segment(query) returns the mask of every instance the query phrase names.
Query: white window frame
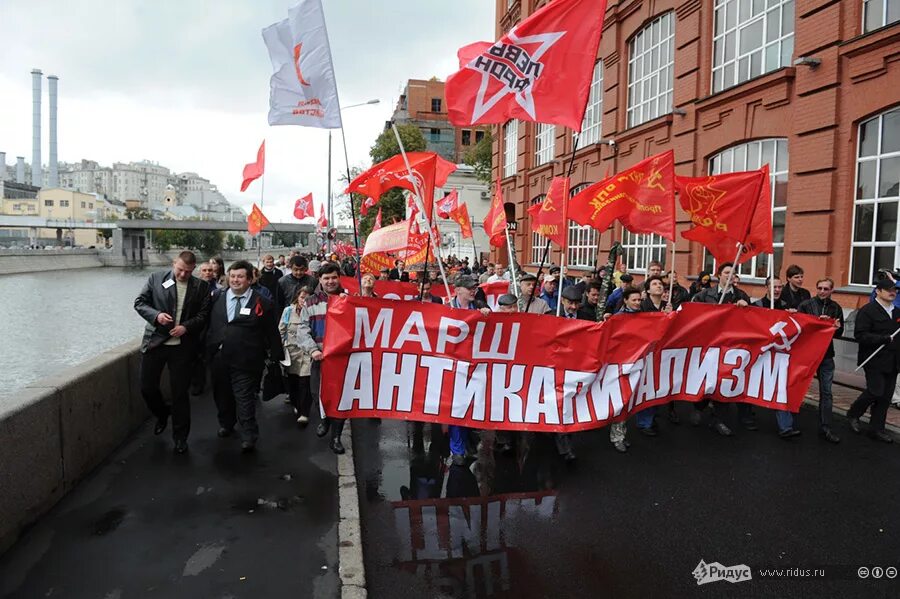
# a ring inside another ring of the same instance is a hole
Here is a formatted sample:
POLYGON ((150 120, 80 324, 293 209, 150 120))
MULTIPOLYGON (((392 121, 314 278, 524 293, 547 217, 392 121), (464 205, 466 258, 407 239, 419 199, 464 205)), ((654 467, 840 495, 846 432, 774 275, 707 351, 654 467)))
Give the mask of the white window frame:
POLYGON ((712 93, 716 93, 762 75, 790 65, 793 53, 795 20, 795 0, 715 0, 714 15, 714 34, 712 51, 713 61, 711 83, 712 93), (759 29, 760 43, 742 50, 741 43, 750 38, 750 30, 759 29))
POLYGON ((598 143, 601 138, 603 99, 603 65, 602 61, 597 61, 594 67, 588 100, 581 128, 580 134, 578 134, 579 146, 584 147, 598 143))
POLYGON ((623 227, 622 244, 624 251, 624 261, 627 272, 645 275, 650 261, 658 261, 665 267, 667 251, 667 240, 658 234, 639 234, 633 233, 623 227))
POLYGON ((629 41, 627 128, 637 126, 671 112, 673 104, 674 61, 674 34, 675 26, 674 11, 669 11, 659 16, 650 22, 629 41))
MULTIPOLYGON (((762 159, 767 154, 771 156, 769 164, 770 174, 770 186, 772 195, 770 203, 774 228, 777 220, 786 221, 789 181, 789 151, 786 138, 766 138, 742 143, 726 148, 709 159, 709 173, 713 175, 757 169, 763 165, 762 159), (775 200, 779 184, 785 186, 785 206, 775 206, 775 200), (740 164, 735 163, 736 158, 740 164)), ((759 254, 738 266, 736 274, 745 279, 764 280, 769 272, 769 254, 759 254)), ((784 234, 780 241, 774 238, 773 245, 777 265, 783 266, 784 234)), ((704 270, 715 272, 716 262, 708 251, 704 250, 704 270)), ((783 274, 777 271, 776 275, 783 274)))
POLYGON ((888 114, 900 119, 900 106, 896 106, 860 123, 857 128, 857 151, 852 222, 851 249, 850 256, 849 279, 850 285, 874 285, 874 273, 878 267, 893 269, 900 259, 900 189, 894 194, 881 195, 882 165, 887 160, 900 160, 900 151, 884 152, 884 119, 888 114), (882 207, 893 204, 897 213, 894 240, 875 241, 878 220, 882 207), (875 163, 875 182, 872 198, 859 198, 859 176, 862 164, 875 163), (877 137, 875 154, 864 157, 860 157, 863 126, 873 121, 877 121, 877 137), (872 205, 874 209, 871 216, 871 235, 869 240, 856 241, 858 222, 857 211, 859 207, 872 205), (867 279, 855 276, 854 265, 857 252, 869 249, 869 266, 867 279), (875 265, 875 254, 877 248, 894 248, 893 262, 875 265))
MULTIPOLYGON (((531 235, 531 257, 530 264, 535 265, 540 264, 547 241, 546 237, 532 230, 531 235)), ((542 203, 547 195, 543 194, 532 199, 530 203, 531 206, 542 203)))
POLYGON ((516 175, 517 169, 518 147, 518 120, 513 119, 504 124, 504 155, 503 178, 516 175))
MULTIPOLYGON (((568 236, 567 265, 576 268, 594 268, 596 263, 598 245, 599 241, 599 231, 587 225, 583 226, 579 225, 573 221, 569 220, 568 225, 568 236)), ((583 183, 572 188, 570 192, 570 199, 590 185, 592 183, 583 183)))
POLYGON ((863 0, 861 15, 862 22, 861 26, 863 34, 879 29, 895 22, 900 21, 900 0, 863 0), (875 4, 881 4, 881 15, 880 24, 874 26, 869 28, 866 23, 866 15, 868 7, 875 4), (892 20, 888 21, 888 10, 892 3, 897 11, 896 17, 892 20))
POLYGON ((555 126, 536 122, 534 140, 535 140, 534 153, 534 166, 536 167, 553 161, 555 150, 555 126))

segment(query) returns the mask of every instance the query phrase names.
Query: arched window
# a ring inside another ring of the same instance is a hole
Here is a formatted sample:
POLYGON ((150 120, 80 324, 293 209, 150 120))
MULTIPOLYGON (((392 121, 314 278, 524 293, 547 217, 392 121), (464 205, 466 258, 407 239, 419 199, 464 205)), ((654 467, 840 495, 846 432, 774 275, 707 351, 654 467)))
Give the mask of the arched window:
POLYGON ((622 246, 625 251, 624 261, 627 270, 645 274, 651 261, 657 261, 665 266, 667 251, 667 240, 658 234, 635 234, 623 228, 622 246))
POLYGON ((712 93, 717 92, 771 71, 790 65, 793 52, 795 7, 793 0, 715 0, 712 84, 712 93))
MULTIPOLYGON (((547 238, 537 232, 531 231, 531 251, 530 264, 540 265, 547 242, 547 238)), ((531 206, 542 203, 545 197, 545 193, 532 199, 531 206)), ((547 260, 549 263, 549 254, 547 260)))
POLYGON ((517 155, 518 133, 518 122, 515 118, 505 123, 503 132, 504 138, 503 173, 503 177, 515 176, 517 169, 517 155))
POLYGON ((535 143, 534 166, 539 166, 547 163, 553 160, 555 147, 555 126, 541 123, 537 123, 535 129, 535 143))
MULTIPOLYGON (((775 273, 780 274, 783 258, 788 182, 788 148, 786 139, 765 139, 733 146, 717 154, 710 159, 709 171, 712 175, 759 169, 765 164, 769 165, 772 196, 773 242, 775 259, 775 273)), ((768 275, 769 255, 760 254, 750 260, 740 265, 737 272, 740 276, 764 279, 768 275)), ((715 263, 710 253, 705 252, 704 270, 715 270, 715 263)))
POLYGON ((674 55, 674 12, 670 11, 654 19, 631 39, 629 45, 627 127, 633 127, 671 112, 673 104, 674 55))
POLYGON ((602 61, 598 61, 595 65, 592 77, 589 96, 578 142, 579 147, 586 147, 597 143, 601 137, 603 98, 603 66, 602 61))
POLYGON ((859 125, 854 213, 850 284, 871 285, 879 268, 893 269, 900 261, 900 230, 898 226, 898 205, 900 201, 900 107, 896 107, 859 125))
MULTIPOLYGON (((568 245, 567 260, 568 266, 575 268, 591 268, 595 267, 599 234, 597 230, 589 226, 581 226, 570 220, 568 224, 568 245)), ((583 183, 572 188, 570 192, 570 199, 587 187, 592 183, 583 183)))

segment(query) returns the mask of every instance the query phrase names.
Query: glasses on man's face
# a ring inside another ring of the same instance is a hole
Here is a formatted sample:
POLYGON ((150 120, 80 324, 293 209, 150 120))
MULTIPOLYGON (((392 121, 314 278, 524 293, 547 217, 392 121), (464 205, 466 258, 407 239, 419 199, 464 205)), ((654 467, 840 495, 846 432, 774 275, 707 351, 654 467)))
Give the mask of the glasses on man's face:
POLYGON ((831 289, 831 287, 825 286, 819 286, 818 285, 817 290, 826 291, 830 291, 831 289))

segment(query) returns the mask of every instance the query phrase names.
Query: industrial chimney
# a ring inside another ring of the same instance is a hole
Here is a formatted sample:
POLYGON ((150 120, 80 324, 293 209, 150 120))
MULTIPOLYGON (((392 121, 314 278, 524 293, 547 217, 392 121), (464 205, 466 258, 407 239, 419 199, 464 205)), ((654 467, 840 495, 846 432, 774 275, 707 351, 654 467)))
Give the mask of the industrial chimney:
POLYGON ((0 181, 7 180, 6 156, 5 152, 0 152, 0 181))
POLYGON ((57 147, 57 89, 58 77, 52 74, 48 79, 49 107, 49 179, 48 183, 50 188, 54 188, 59 187, 57 147))
POLYGON ((31 72, 33 85, 33 136, 32 169, 32 186, 42 187, 41 139, 41 107, 42 85, 42 71, 39 69, 35 69, 31 72))
POLYGON ((25 177, 25 158, 21 156, 17 156, 16 173, 16 182, 22 184, 26 184, 25 177))

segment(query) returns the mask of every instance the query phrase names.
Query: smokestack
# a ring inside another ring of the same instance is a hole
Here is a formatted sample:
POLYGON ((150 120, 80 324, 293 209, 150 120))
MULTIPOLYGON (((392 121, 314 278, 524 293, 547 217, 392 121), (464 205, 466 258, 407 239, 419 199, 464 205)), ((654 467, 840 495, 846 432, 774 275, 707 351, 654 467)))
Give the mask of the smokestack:
POLYGON ((5 152, 0 152, 0 181, 6 180, 7 178, 6 156, 5 152))
POLYGON ((17 156, 16 173, 16 182, 22 184, 26 183, 25 178, 25 158, 21 156, 17 156))
POLYGON ((32 165, 32 186, 42 186, 41 140, 41 107, 42 85, 42 71, 38 69, 34 69, 31 73, 33 82, 33 140, 32 165))
POLYGON ((59 187, 57 149, 57 89, 58 77, 51 74, 48 78, 49 108, 49 182, 49 187, 54 188, 59 187))

